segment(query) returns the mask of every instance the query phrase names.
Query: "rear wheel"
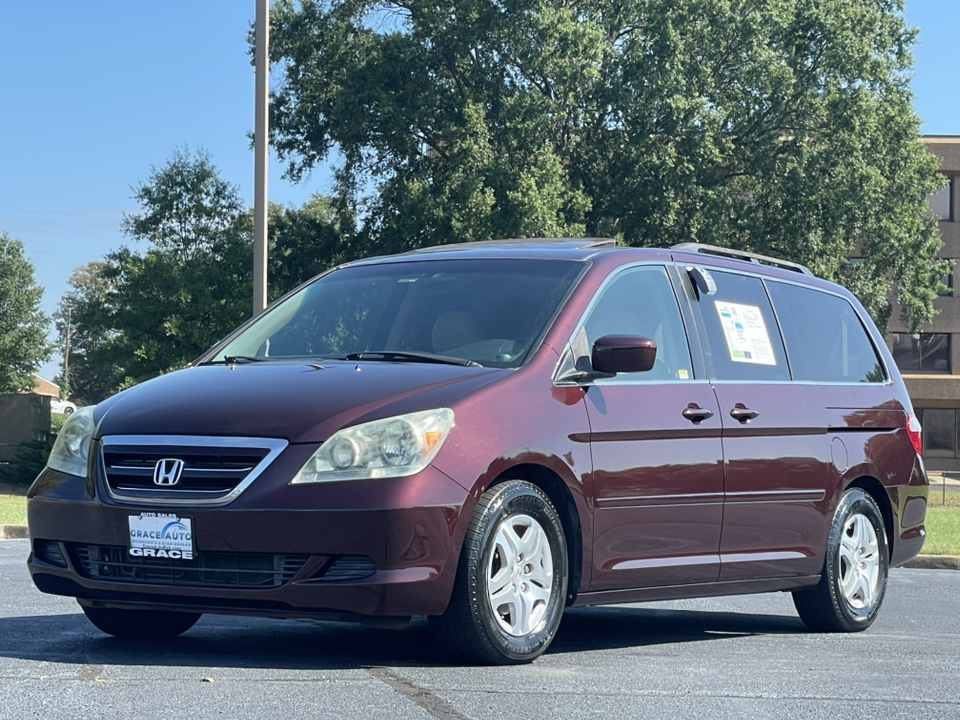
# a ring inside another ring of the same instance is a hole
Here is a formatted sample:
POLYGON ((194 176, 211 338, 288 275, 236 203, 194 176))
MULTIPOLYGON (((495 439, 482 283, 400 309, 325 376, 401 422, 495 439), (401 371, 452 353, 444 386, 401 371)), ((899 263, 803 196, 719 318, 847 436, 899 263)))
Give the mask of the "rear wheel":
POLYGON ((150 639, 158 639, 175 637, 189 630, 200 618, 202 614, 194 613, 142 610, 131 610, 80 606, 88 619, 99 629, 108 634, 123 638, 150 639))
POLYGON ((883 519, 877 504, 869 494, 858 488, 851 488, 842 495, 832 523, 824 566, 820 582, 816 587, 793 593, 794 603, 802 620, 812 630, 830 632, 852 632, 864 630, 872 624, 879 612, 885 592, 889 563, 888 545, 883 519))
POLYGON ((445 614, 430 619, 439 639, 465 660, 487 664, 515 664, 529 662, 543 653, 552 641, 561 620, 568 583, 567 549, 560 519, 550 499, 537 487, 528 482, 513 480, 496 485, 481 496, 466 534, 451 602, 445 614))

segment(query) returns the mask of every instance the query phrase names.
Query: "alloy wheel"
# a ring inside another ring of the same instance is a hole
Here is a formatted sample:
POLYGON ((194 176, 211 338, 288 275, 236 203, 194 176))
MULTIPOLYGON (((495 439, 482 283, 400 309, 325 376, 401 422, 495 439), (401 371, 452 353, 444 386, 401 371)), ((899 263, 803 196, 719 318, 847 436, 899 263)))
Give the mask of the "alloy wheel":
POLYGON ((840 540, 839 551, 840 569, 839 586, 846 601, 854 609, 861 610, 870 606, 877 591, 880 573, 880 555, 877 534, 870 520, 864 514, 856 513, 850 516, 844 526, 840 540))
POLYGON ((494 544, 486 574, 487 595, 494 617, 502 630, 512 636, 521 637, 538 631, 543 627, 554 582, 554 565, 550 543, 545 531, 538 521, 525 513, 506 517, 496 530, 494 544))

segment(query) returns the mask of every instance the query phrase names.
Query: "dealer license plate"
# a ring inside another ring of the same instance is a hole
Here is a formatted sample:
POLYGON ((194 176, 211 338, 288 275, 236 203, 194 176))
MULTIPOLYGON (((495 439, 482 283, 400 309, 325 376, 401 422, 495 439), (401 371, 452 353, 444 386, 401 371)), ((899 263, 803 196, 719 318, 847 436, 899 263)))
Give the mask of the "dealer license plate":
POLYGON ((129 515, 129 555, 136 557, 151 557, 190 560, 195 558, 195 548, 193 533, 192 518, 166 513, 144 512, 137 515, 129 515))

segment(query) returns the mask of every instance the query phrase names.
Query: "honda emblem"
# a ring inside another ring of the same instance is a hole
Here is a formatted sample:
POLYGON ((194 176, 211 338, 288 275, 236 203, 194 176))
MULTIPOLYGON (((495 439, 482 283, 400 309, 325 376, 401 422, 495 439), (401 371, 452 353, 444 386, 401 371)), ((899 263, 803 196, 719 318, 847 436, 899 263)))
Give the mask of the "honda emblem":
POLYGON ((162 486, 172 486, 178 483, 185 464, 181 459, 170 458, 166 458, 158 461, 155 466, 153 476, 153 481, 155 485, 162 486))

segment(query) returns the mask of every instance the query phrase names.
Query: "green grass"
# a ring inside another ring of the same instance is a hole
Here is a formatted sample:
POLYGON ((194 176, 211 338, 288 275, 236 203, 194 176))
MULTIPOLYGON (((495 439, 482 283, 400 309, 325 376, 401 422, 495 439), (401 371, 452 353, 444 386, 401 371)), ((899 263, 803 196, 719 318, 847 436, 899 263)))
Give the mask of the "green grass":
POLYGON ((26 487, 17 486, 0 483, 0 525, 26 525, 26 487))
POLYGON ((960 491, 954 490, 949 490, 944 493, 942 486, 930 486, 929 493, 929 506, 936 507, 943 507, 944 505, 948 507, 960 508, 960 491))
POLYGON ((940 488, 931 488, 926 520, 927 538, 922 551, 925 555, 960 555, 960 492, 948 492, 944 495, 940 488))

